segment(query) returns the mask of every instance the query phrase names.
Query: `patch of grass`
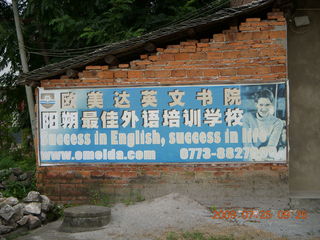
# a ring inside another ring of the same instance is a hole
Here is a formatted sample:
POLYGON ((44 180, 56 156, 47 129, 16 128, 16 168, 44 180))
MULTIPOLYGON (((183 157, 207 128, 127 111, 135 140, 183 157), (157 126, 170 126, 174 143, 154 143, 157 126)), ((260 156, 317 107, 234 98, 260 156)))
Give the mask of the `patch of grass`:
POLYGON ((36 167, 36 163, 35 156, 33 152, 31 153, 25 154, 20 150, 9 151, 7 150, 1 149, 0 152, 0 160, 1 158, 0 165, 0 169, 16 168, 18 167, 22 169, 24 171, 34 171, 36 167))
POLYGON ((187 232, 181 233, 171 232, 167 233, 166 238, 166 240, 234 240, 234 237, 230 235, 231 236, 209 236, 206 234, 200 232, 194 231, 196 232, 187 232))
POLYGON ((14 231, 5 235, 5 239, 8 240, 13 240, 23 236, 29 235, 28 234, 31 232, 25 228, 21 228, 21 229, 14 231))
POLYGON ((203 233, 197 232, 187 232, 182 234, 183 238, 183 239, 188 240, 206 240, 206 238, 203 233))
POLYGON ((215 205, 211 205, 209 208, 211 212, 213 212, 217 210, 217 207, 215 205))
POLYGON ((145 200, 144 196, 139 192, 131 192, 129 197, 125 199, 121 200, 123 201, 121 202, 128 206, 129 205, 135 204, 137 202, 141 202, 145 200))
POLYGON ((90 203, 94 205, 97 205, 109 207, 115 202, 112 202, 110 196, 107 194, 97 190, 94 190, 90 192, 90 203))
POLYGON ((178 240, 179 238, 179 234, 174 232, 169 232, 168 234, 167 232, 166 240, 178 240))

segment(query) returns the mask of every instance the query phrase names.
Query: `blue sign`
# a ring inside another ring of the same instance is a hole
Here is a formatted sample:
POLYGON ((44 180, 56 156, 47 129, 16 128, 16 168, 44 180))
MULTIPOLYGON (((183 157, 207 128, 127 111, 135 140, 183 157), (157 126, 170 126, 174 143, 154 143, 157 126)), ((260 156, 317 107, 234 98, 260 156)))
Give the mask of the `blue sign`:
POLYGON ((98 88, 78 89, 58 89, 50 90, 39 88, 39 109, 38 113, 39 143, 39 159, 41 165, 77 163, 145 163, 208 162, 241 162, 245 161, 280 162, 286 161, 287 144, 286 123, 286 82, 269 84, 223 85, 173 86, 163 87, 98 88))

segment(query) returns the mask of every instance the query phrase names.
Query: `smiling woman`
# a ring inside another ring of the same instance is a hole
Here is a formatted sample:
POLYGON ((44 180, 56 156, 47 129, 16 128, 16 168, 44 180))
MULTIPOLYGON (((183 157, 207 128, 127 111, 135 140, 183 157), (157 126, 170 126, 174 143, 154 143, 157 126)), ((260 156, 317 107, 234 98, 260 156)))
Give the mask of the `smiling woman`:
POLYGON ((245 141, 245 147, 249 147, 251 152, 250 156, 250 160, 257 161, 271 160, 275 160, 277 153, 277 146, 279 142, 283 127, 282 121, 278 118, 274 116, 275 109, 274 108, 274 96, 272 92, 268 89, 263 89, 254 94, 254 99, 256 110, 254 113, 249 112, 244 115, 243 122, 243 133, 245 141))

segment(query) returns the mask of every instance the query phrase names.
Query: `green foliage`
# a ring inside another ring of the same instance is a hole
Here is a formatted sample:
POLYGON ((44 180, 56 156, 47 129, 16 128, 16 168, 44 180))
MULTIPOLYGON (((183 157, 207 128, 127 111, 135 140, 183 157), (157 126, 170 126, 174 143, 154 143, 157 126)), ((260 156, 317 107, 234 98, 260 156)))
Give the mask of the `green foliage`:
POLYGON ((130 193, 129 197, 122 200, 122 204, 123 203, 128 206, 128 205, 132 205, 136 203, 137 202, 141 202, 145 200, 144 196, 139 192, 133 191, 131 192, 130 193))
POLYGON ((90 203, 94 205, 107 206, 111 206, 112 203, 114 203, 111 199, 109 195, 98 190, 92 190, 90 193, 90 203))
POLYGON ((218 210, 216 209, 218 208, 214 205, 211 205, 209 208, 211 212, 218 210))
POLYGON ((25 171, 34 171, 35 169, 35 157, 33 153, 29 155, 24 155, 21 151, 21 150, 12 151, 8 152, 4 150, 0 150, 0 160, 1 158, 0 165, 0 169, 16 168, 20 168, 25 171))
POLYGON ((5 183, 6 189, 2 191, 3 195, 6 197, 11 197, 11 196, 15 197, 19 199, 23 199, 30 191, 35 191, 36 189, 35 179, 33 176, 31 180, 23 181, 11 181, 8 178, 11 173, 8 169, 6 169, 1 171, 0 177, 0 181, 5 181, 5 183))
POLYGON ((179 234, 174 232, 169 232, 168 234, 167 232, 166 240, 178 240, 179 238, 179 234))
POLYGON ((47 218, 48 222, 51 222, 57 220, 63 216, 64 209, 68 207, 68 205, 62 205, 54 204, 53 208, 47 213, 47 218))

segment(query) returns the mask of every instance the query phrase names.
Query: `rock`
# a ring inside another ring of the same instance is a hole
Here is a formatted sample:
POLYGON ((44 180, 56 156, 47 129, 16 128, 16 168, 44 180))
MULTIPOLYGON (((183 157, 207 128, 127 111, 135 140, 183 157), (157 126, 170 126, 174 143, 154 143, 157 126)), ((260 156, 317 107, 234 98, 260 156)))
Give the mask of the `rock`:
POLYGON ((18 182, 24 186, 26 186, 30 185, 31 181, 31 179, 30 179, 26 178, 28 179, 18 182))
POLYGON ((13 229, 14 228, 10 226, 0 225, 0 235, 8 233, 12 231, 13 229))
POLYGON ((24 226, 23 225, 27 224, 29 217, 29 215, 27 215, 23 216, 18 222, 17 220, 17 224, 20 226, 24 226))
POLYGON ((51 200, 46 196, 45 195, 41 195, 41 209, 46 212, 50 210, 52 208, 53 204, 51 200))
POLYGON ((27 222, 29 230, 34 229, 41 226, 41 222, 39 218, 35 216, 31 215, 28 215, 28 222, 27 222))
POLYGON ((0 184, 0 190, 4 190, 5 188, 5 187, 1 182, 0 184))
POLYGON ((12 173, 13 174, 10 174, 9 178, 8 176, 8 180, 9 182, 13 182, 17 181, 17 177, 12 173))
POLYGON ((12 168, 11 170, 14 175, 17 176, 21 175, 23 172, 20 168, 12 168))
POLYGON ((18 221, 23 217, 25 205, 22 203, 20 203, 14 206, 13 207, 13 208, 15 212, 12 218, 13 218, 16 223, 18 221))
POLYGON ((27 179, 28 177, 27 173, 24 173, 20 175, 19 174, 18 179, 19 181, 23 181, 27 179))
POLYGON ((19 200, 17 198, 13 197, 8 197, 10 198, 6 198, 6 200, 4 202, 9 205, 12 206, 13 206, 19 203, 19 200))
POLYGON ((14 215, 11 219, 6 222, 5 223, 6 226, 11 226, 13 229, 14 231, 18 226, 14 219, 14 215))
POLYGON ((27 174, 27 178, 31 179, 32 178, 34 177, 34 172, 32 171, 27 171, 26 174, 27 174))
POLYGON ((7 221, 13 216, 15 212, 13 208, 14 207, 9 206, 11 205, 6 204, 2 204, 2 206, 0 210, 0 216, 7 221))
POLYGON ((24 202, 40 202, 41 200, 40 193, 35 191, 30 191, 27 196, 24 200, 24 202))
POLYGON ((46 222, 47 218, 45 213, 43 212, 42 212, 39 217, 40 217, 40 219, 42 223, 46 222))
POLYGON ((0 198, 0 204, 4 202, 5 202, 6 198, 0 198))
POLYGON ((3 169, 5 170, 0 170, 0 177, 3 177, 10 174, 11 172, 11 170, 9 169, 3 169))
POLYGON ((32 214, 39 215, 41 212, 41 203, 37 202, 34 202, 30 203, 26 205, 25 204, 24 213, 28 214, 32 214))

